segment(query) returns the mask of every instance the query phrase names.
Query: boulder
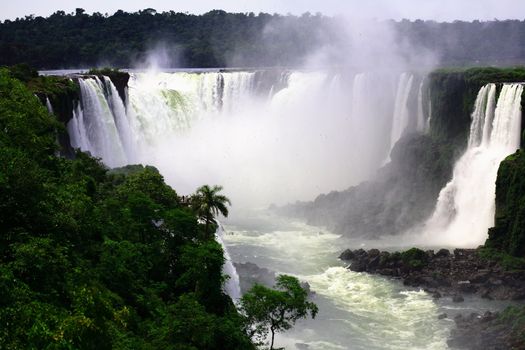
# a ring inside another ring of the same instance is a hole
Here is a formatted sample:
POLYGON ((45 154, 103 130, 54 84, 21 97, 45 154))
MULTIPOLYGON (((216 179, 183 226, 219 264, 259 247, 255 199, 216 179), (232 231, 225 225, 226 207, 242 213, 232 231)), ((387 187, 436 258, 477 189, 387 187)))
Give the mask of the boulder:
POLYGON ((461 302, 465 301, 464 300, 463 296, 459 295, 455 295, 452 297, 452 301, 456 303, 461 302))
POLYGON ((346 250, 342 252, 339 256, 339 260, 340 259, 345 261, 352 260, 356 257, 355 256, 354 252, 350 249, 346 249, 346 250))
POLYGON ((450 255, 450 251, 447 249, 441 249, 434 255, 439 258, 444 257, 449 257, 450 255))

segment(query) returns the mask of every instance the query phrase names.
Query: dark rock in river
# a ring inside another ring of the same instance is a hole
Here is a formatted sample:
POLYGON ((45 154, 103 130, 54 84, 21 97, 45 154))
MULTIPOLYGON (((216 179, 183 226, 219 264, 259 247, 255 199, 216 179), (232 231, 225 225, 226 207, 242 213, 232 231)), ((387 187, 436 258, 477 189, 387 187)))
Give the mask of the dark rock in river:
POLYGON ((373 249, 367 252, 362 249, 352 251, 347 249, 339 257, 350 262, 349 270, 359 272, 365 272, 398 278, 402 279, 404 285, 423 288, 435 298, 439 298, 443 296, 453 297, 456 302, 462 301, 464 295, 476 295, 486 299, 505 300, 520 300, 525 299, 525 270, 507 271, 496 263, 480 257, 476 249, 456 249, 452 255, 448 250, 442 249, 435 253, 431 251, 426 252, 413 248, 404 252, 388 253, 373 249))
POLYGON ((454 319, 457 328, 452 330, 451 336, 447 343, 450 347, 455 349, 488 350, 520 349, 525 349, 520 337, 513 329, 512 320, 504 319, 497 313, 486 312, 484 315, 473 313, 467 316, 459 315, 454 319))
POLYGON ((271 288, 275 285, 276 279, 275 272, 269 270, 265 268, 262 268, 255 264, 250 262, 244 263, 234 263, 235 267, 240 277, 240 283, 241 293, 246 293, 255 283, 260 284, 271 288))

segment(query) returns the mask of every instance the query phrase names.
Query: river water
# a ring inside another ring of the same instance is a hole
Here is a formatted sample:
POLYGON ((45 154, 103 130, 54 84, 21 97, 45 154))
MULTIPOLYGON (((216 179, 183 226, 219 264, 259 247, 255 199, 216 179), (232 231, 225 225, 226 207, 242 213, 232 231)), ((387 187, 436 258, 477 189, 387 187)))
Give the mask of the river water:
MULTIPOLYGON (((482 312, 501 309, 506 303, 491 302, 475 299, 468 299, 459 305, 445 298, 435 301, 424 291, 405 287, 400 281, 348 270, 337 257, 346 247, 372 249, 374 242, 362 242, 346 240, 339 236, 306 224, 275 216, 264 211, 242 213, 224 222, 225 232, 223 237, 233 261, 238 263, 251 262, 275 272, 293 275, 309 284, 313 293, 312 298, 319 308, 317 319, 301 321, 290 332, 276 336, 276 344, 291 349, 327 350, 332 349, 448 349, 447 340, 454 325, 453 316, 458 313, 482 312), (437 316, 447 312, 448 318, 439 321, 437 316)), ((376 242, 376 246, 388 249, 389 242, 376 242)))

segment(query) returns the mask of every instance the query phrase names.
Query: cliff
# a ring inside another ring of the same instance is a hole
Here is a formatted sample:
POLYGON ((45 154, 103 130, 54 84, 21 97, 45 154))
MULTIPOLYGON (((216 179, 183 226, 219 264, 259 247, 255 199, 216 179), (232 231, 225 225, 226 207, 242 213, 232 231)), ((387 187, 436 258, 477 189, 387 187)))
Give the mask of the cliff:
POLYGON ((505 159, 500 165, 496 185, 496 203, 495 226, 489 230, 489 237, 486 243, 487 247, 503 251, 513 256, 521 257, 525 257, 525 155, 523 150, 520 150, 505 159))
MULTIPOLYGON (((319 195, 314 201, 298 203, 279 208, 279 212, 289 216, 299 217, 314 225, 323 226, 336 233, 354 237, 361 236, 372 238, 384 235, 398 234, 423 221, 431 215, 441 188, 451 179, 454 163, 465 149, 469 133, 473 105, 480 87, 490 82, 495 83, 525 81, 525 68, 498 69, 494 68, 472 68, 465 70, 456 69, 436 70, 428 75, 425 95, 430 104, 430 127, 426 134, 406 133, 397 143, 391 153, 391 162, 379 170, 373 179, 343 191, 319 195)), ((501 87, 501 83, 498 87, 498 94, 501 87)))

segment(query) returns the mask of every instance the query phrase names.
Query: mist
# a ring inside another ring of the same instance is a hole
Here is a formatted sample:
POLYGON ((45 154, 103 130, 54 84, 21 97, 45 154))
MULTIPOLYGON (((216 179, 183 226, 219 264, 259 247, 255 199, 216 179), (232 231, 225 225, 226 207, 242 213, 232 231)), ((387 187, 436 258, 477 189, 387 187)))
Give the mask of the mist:
MULTIPOLYGON (((437 55, 419 48, 413 48, 398 38, 391 22, 367 21, 338 17, 331 28, 319 27, 314 40, 322 44, 300 57, 294 57, 295 69, 270 69, 265 72, 224 72, 221 77, 209 73, 172 75, 161 73, 158 68, 171 61, 168 48, 162 44, 149 51, 146 61, 149 70, 143 74, 139 73, 130 80, 129 92, 131 108, 142 119, 137 127, 142 135, 136 141, 143 146, 134 160, 156 164, 172 186, 187 195, 204 183, 224 185, 226 192, 237 205, 255 207, 313 199, 320 194, 336 190, 340 191, 371 178, 389 157, 394 106, 401 72, 426 72, 437 63, 437 55), (176 90, 182 100, 176 112, 170 110, 164 94, 176 90), (145 99, 150 107, 138 105, 145 99), (159 97, 151 104, 153 96, 159 97)), ((284 32, 297 30, 294 18, 283 17, 266 25, 257 43, 263 46, 284 32)), ((234 54, 228 66, 236 66, 242 54, 234 54)))

